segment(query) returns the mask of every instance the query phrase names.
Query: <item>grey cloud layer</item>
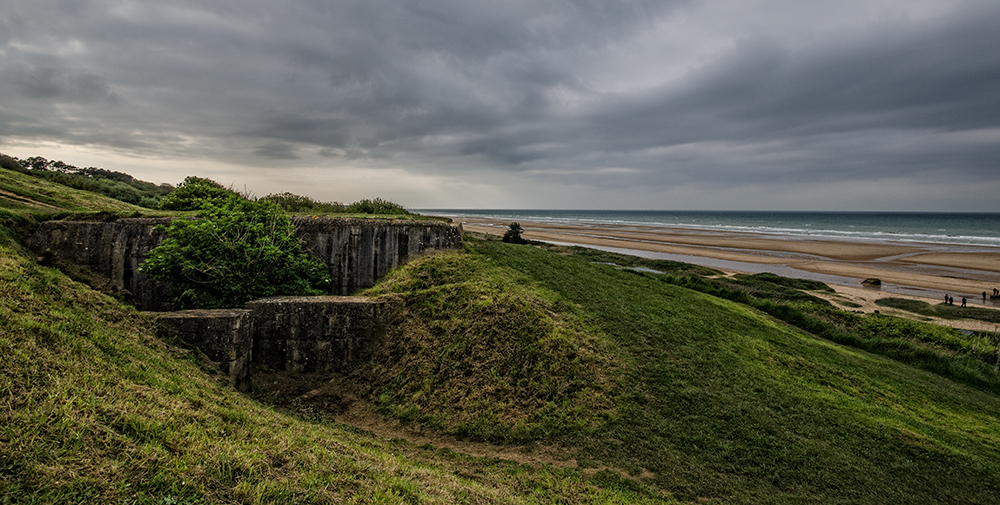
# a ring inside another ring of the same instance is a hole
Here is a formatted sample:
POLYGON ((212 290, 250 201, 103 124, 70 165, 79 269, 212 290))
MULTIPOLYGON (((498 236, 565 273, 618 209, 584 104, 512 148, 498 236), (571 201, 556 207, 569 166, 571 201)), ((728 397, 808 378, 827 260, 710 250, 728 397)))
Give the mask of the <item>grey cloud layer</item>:
POLYGON ((508 171, 542 184, 651 189, 687 185, 714 188, 771 182, 803 183, 911 178, 974 181, 1000 189, 1000 3, 980 1, 928 2, 884 0, 819 6, 776 0, 751 13, 723 2, 614 0, 477 2, 438 0, 384 2, 220 0, 146 2, 86 0, 0 0, 0 142, 52 141, 157 155, 212 159, 261 166, 329 166, 355 159, 451 177, 508 171))

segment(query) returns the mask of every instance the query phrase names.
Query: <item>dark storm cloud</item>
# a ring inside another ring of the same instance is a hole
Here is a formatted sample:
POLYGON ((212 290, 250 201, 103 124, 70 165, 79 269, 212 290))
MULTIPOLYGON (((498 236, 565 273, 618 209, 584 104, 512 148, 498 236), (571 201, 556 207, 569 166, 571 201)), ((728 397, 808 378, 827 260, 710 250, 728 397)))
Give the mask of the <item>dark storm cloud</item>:
POLYGON ((1000 45, 1000 9, 984 10, 939 27, 904 29, 901 33, 877 34, 861 40, 832 41, 828 44, 799 51, 762 40, 744 41, 734 53, 696 74, 680 89, 670 88, 653 103, 643 103, 610 114, 614 120, 662 125, 664 115, 708 123, 704 129, 693 131, 686 126, 679 141, 710 138, 784 137, 788 134, 810 134, 873 128, 915 128, 970 129, 996 126, 1000 95, 996 91, 1000 82, 1000 52, 992 50, 1000 45))
POLYGON ((101 77, 92 73, 73 73, 60 68, 23 65, 10 66, 0 82, 13 89, 16 95, 27 100, 42 100, 66 103, 79 102, 104 102, 113 103, 121 100, 110 89, 108 83, 101 77))
MULTIPOLYGON (((681 185, 711 188, 832 181, 865 184, 881 178, 950 178, 1000 189, 997 147, 1000 137, 1000 4, 984 1, 935 2, 890 0, 815 5, 785 0, 773 0, 749 6, 712 1, 548 0, 496 2, 437 0, 374 2, 355 0, 213 0, 146 2, 123 0, 0 0, 0 144, 62 143, 127 152, 274 167, 316 166, 337 170, 338 163, 364 161, 373 167, 403 167, 415 174, 456 179, 507 173, 555 187, 642 189, 651 193, 681 185)), ((580 194, 580 206, 592 205, 592 193, 580 194)))

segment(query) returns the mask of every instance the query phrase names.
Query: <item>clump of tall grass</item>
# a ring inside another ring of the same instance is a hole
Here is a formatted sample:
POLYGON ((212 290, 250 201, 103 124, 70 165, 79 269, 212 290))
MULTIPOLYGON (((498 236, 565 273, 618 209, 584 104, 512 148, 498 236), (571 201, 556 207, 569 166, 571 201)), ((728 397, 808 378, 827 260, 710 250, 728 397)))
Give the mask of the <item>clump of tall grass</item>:
POLYGON ((347 212, 345 204, 337 202, 321 202, 307 196, 299 195, 288 192, 266 195, 261 200, 268 201, 276 204, 287 212, 296 213, 334 214, 347 212))
POLYGON ((400 205, 391 201, 378 198, 372 199, 364 199, 351 204, 347 206, 346 211, 349 213, 373 214, 384 215, 407 215, 411 213, 400 205))

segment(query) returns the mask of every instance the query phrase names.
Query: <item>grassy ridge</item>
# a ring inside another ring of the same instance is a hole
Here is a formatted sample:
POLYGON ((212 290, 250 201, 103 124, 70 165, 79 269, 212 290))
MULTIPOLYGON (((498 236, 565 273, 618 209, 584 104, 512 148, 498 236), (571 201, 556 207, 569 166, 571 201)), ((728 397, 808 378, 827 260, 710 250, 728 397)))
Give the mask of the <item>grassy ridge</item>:
POLYGON ((234 392, 202 371, 187 351, 154 339, 147 318, 71 281, 56 271, 32 264, 7 243, 0 246, 0 373, 4 378, 0 385, 0 503, 292 503, 418 503, 425 502, 510 503, 571 501, 624 503, 643 498, 587 484, 571 472, 529 468, 510 463, 485 461, 376 439, 342 426, 310 422, 274 412, 234 392))
POLYGON ((24 174, 0 168, 0 218, 17 216, 22 218, 30 216, 47 217, 65 213, 80 213, 101 211, 123 215, 148 212, 146 209, 103 196, 75 189, 24 174))
POLYGON ((877 314, 863 316, 836 309, 828 302, 816 303, 809 300, 812 296, 805 293, 790 303, 777 303, 771 300, 785 298, 781 291, 765 290, 763 298, 752 295, 754 290, 739 289, 740 282, 709 280, 692 276, 660 276, 659 280, 737 302, 757 309, 804 331, 831 341, 878 354, 943 376, 982 390, 1000 394, 1000 371, 992 365, 996 360, 996 352, 990 353, 987 345, 996 335, 977 334, 969 335, 955 329, 902 318, 877 314))
MULTIPOLYGON (((807 501, 858 503, 929 503, 934 502, 993 503, 1000 492, 1000 401, 997 397, 887 359, 821 340, 777 322, 751 308, 666 283, 653 276, 534 248, 487 241, 470 241, 468 254, 493 267, 515 272, 520 284, 547 294, 558 305, 571 308, 594 333, 610 340, 620 367, 614 390, 617 412, 594 430, 579 434, 561 433, 557 439, 576 448, 582 466, 621 468, 682 500, 716 499, 736 503, 807 501)), ((448 418, 449 412, 416 399, 424 414, 448 418)))

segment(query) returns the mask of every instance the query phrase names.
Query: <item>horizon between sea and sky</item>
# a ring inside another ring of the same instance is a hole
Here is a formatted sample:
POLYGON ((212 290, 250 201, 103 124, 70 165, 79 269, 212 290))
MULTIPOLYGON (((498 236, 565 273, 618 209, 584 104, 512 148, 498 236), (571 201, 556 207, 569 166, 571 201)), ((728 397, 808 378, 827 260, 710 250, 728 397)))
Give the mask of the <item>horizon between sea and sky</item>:
POLYGON ((1000 213, 876 212, 720 211, 670 211, 511 209, 416 209, 420 213, 451 217, 470 216, 515 221, 574 224, 634 225, 728 232, 742 232, 772 235, 793 239, 818 238, 835 240, 915 242, 945 246, 979 246, 1000 247, 1000 213))

